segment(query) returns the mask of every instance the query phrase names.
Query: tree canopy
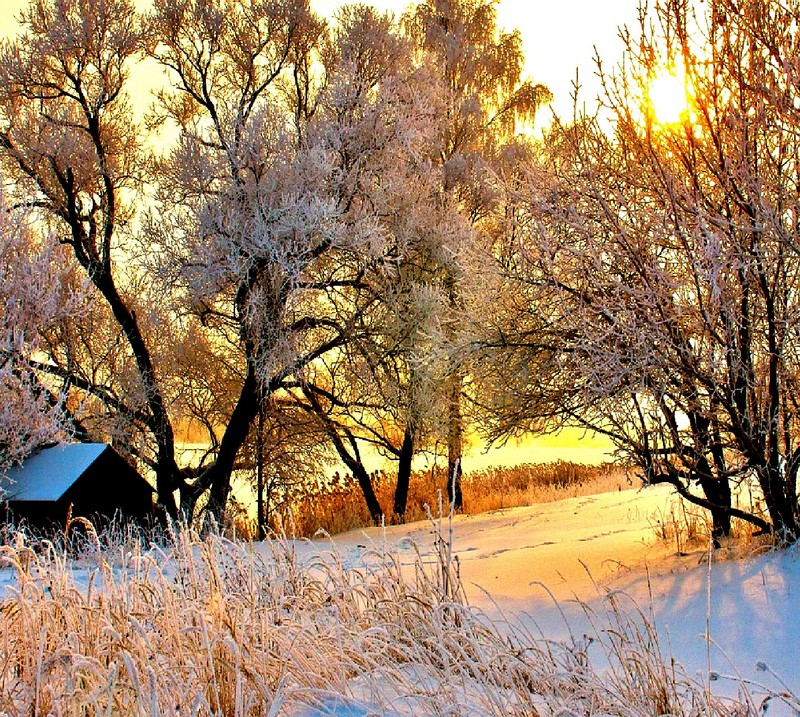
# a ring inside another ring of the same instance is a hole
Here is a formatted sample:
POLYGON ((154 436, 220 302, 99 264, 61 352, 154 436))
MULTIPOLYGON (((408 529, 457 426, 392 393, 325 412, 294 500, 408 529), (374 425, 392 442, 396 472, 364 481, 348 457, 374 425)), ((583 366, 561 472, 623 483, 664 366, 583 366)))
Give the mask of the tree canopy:
POLYGON ((628 35, 625 61, 606 80, 605 116, 582 116, 552 129, 521 190, 513 242, 508 242, 502 263, 515 291, 499 342, 514 368, 497 380, 503 389, 493 430, 502 432, 544 417, 581 424, 611 436, 621 458, 639 467, 646 483, 668 482, 687 498, 711 510, 716 538, 729 533, 731 516, 741 517, 793 541, 798 536, 796 386, 797 213, 798 151, 796 124, 797 82, 792 70, 798 5, 772 2, 711 2, 699 17, 686 2, 658 2, 637 36, 628 35), (686 111, 676 123, 662 123, 648 96, 649 85, 663 67, 683 66, 688 94, 686 111), (748 482, 759 485, 767 510, 734 507, 732 492, 748 482))

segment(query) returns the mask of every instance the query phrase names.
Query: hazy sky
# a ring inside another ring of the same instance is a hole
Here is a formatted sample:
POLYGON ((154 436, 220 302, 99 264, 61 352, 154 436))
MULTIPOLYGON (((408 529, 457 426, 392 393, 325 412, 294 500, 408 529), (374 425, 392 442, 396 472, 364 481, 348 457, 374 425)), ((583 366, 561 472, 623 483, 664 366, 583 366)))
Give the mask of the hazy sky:
MULTIPOLYGON (((608 66, 619 58, 621 47, 617 34, 618 28, 624 24, 632 25, 636 19, 637 0, 502 0, 498 4, 499 23, 504 29, 518 28, 523 37, 528 73, 533 80, 547 85, 555 95, 554 109, 563 116, 571 111, 570 91, 576 67, 580 68, 580 76, 583 98, 588 101, 596 96, 598 88, 594 79, 593 48, 596 45, 608 66)), ((14 19, 28 0, 0 0, 0 32, 7 34, 14 31, 14 19)), ((399 13, 407 6, 409 0, 373 0, 372 5, 399 13)), ((328 14, 346 0, 312 0, 312 4, 322 13, 328 14)), ((146 7, 151 0, 134 0, 142 7, 146 7)))

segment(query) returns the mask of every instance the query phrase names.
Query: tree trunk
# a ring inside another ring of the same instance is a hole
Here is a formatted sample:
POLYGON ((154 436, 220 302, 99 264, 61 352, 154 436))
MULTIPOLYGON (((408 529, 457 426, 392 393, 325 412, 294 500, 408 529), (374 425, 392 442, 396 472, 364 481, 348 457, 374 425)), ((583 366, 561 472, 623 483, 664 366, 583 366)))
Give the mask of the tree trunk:
MULTIPOLYGON (((178 510, 173 491, 181 486, 180 474, 175 457, 174 431, 156 377, 151 355, 140 329, 135 313, 128 308, 118 291, 109 266, 103 266, 91 262, 81 261, 93 283, 106 300, 131 349, 145 392, 150 413, 149 427, 153 434, 157 445, 156 484, 157 498, 158 502, 172 519, 178 518, 178 510)), ((81 228, 76 228, 76 236, 82 236, 81 228)))
POLYGON ((365 500, 372 522, 377 526, 381 525, 383 517, 383 511, 378 500, 370 477, 360 458, 355 439, 347 429, 343 429, 347 435, 353 449, 352 455, 348 450, 338 431, 337 427, 323 409, 317 395, 306 385, 302 390, 309 403, 306 409, 314 412, 324 424, 326 432, 340 458, 358 482, 365 500))
POLYGON ((359 458, 352 455, 348 452, 335 428, 329 435, 341 459, 358 482, 365 500, 370 517, 374 525, 380 526, 383 518, 383 511, 375 494, 371 479, 363 464, 359 458))
POLYGON ((463 498, 461 482, 462 472, 463 421, 461 411, 461 400, 462 380, 459 371, 454 371, 450 376, 451 385, 448 406, 448 496, 452 510, 459 512, 463 510, 463 498))
POLYGON ((696 475, 704 494, 710 505, 709 511, 712 517, 712 540, 715 548, 719 548, 721 544, 721 539, 729 536, 731 529, 731 491, 728 477, 716 477, 712 475, 711 465, 705 456, 701 456, 696 469, 696 475))
MULTIPOLYGON (((463 498, 461 486, 461 481, 463 466, 463 419, 461 405, 461 399, 463 387, 463 379, 461 367, 455 362, 451 368, 448 378, 447 412, 448 416, 447 430, 448 452, 448 495, 452 510, 459 512, 463 509, 463 498)), ((453 317, 457 316, 462 304, 459 294, 456 278, 452 270, 448 270, 445 282, 448 298, 449 308, 453 313, 453 317)), ((455 329, 451 326, 448 332, 448 339, 455 345, 456 336, 455 329)))
POLYGON ((161 506, 166 515, 175 520, 179 517, 178 506, 176 502, 174 492, 180 483, 177 477, 179 473, 174 455, 170 457, 164 446, 158 444, 159 451, 156 468, 156 484, 157 504, 161 506))
POLYGON ((264 411, 263 405, 259 407, 258 416, 257 432, 256 451, 257 494, 257 535, 259 540, 264 540, 266 536, 265 517, 264 494, 263 455, 263 435, 264 411))
POLYGON ((394 519, 399 522, 404 522, 407 503, 414 450, 414 435, 412 426, 410 424, 405 428, 403 443, 400 451, 394 500, 394 519))
POLYGON ((209 487, 208 511, 218 522, 222 519, 230 492, 231 478, 238 452, 245 441, 251 426, 259 411, 260 399, 260 392, 252 361, 248 361, 247 373, 241 389, 240 394, 222 437, 216 459, 201 478, 201 485, 209 487))
POLYGON ((374 525, 380 526, 383 518, 383 511, 378 501, 374 491, 370 477, 362 463, 358 461, 348 466, 351 471, 357 480, 364 496, 371 519, 374 525))
POLYGON ((800 537, 799 532, 796 511, 796 501, 786 495, 786 486, 783 478, 777 470, 773 470, 771 466, 763 466, 758 472, 760 485, 764 496, 766 505, 772 524, 773 529, 780 540, 786 543, 793 543, 800 537))
MULTIPOLYGON (((692 494, 680 479, 674 475, 666 473, 649 476, 648 485, 656 485, 665 483, 674 486, 679 495, 691 503, 711 511, 714 506, 705 498, 692 494)), ((752 514, 735 507, 731 507, 729 512, 732 517, 737 517, 754 525, 763 533, 771 533, 771 525, 758 516, 752 514)))

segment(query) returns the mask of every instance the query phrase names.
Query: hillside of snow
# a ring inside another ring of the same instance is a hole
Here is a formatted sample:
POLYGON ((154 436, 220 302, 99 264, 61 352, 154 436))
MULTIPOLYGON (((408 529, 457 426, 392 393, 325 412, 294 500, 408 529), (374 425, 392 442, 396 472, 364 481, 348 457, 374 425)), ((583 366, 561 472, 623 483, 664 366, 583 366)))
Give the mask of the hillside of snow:
MULTIPOLYGON (((667 486, 593 495, 474 516, 455 516, 450 527, 446 518, 441 527, 446 539, 452 529, 452 542, 469 603, 493 617, 509 621, 509 630, 526 630, 552 640, 582 640, 609 625, 605 618, 613 597, 627 610, 640 611, 655 623, 664 657, 674 659, 702 683, 708 682, 714 693, 735 697, 743 680, 756 696, 764 693, 759 686, 800 695, 800 566, 797 549, 733 557, 699 548, 679 553, 675 545, 656 539, 653 525, 669 513, 678 500, 667 486)), ((422 523, 354 531, 332 538, 336 550, 347 563, 357 566, 361 555, 376 545, 398 555, 403 564, 412 565, 416 551, 435 562, 434 525, 422 523)), ((305 545, 305 551, 330 551, 331 540, 317 540, 305 545)), ((770 715, 798 713, 773 700, 768 705, 770 715)))

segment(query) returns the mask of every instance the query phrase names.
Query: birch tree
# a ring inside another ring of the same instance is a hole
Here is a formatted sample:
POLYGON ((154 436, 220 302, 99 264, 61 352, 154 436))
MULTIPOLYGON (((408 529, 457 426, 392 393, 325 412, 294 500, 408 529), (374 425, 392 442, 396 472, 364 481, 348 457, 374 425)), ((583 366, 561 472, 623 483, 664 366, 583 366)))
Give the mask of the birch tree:
MULTIPOLYGON (((440 179, 439 191, 433 201, 442 212, 457 210, 467 219, 471 230, 460 234, 440 237, 439 280, 446 295, 451 316, 448 340, 453 347, 462 343, 458 337, 461 318, 467 310, 463 285, 469 261, 459 261, 459 256, 469 256, 472 242, 497 204, 498 197, 493 168, 518 129, 532 120, 537 109, 551 97, 548 89, 523 78, 524 58, 519 31, 505 32, 498 29, 495 0, 432 0, 415 5, 405 18, 409 33, 414 39, 423 61, 436 67, 443 90, 444 104, 436 150, 440 179)), ((467 370, 463 357, 455 351, 451 353, 446 389, 449 494, 456 510, 462 509, 461 481, 465 424, 463 400, 467 370)), ((492 241, 484 239, 487 254, 492 241)))

